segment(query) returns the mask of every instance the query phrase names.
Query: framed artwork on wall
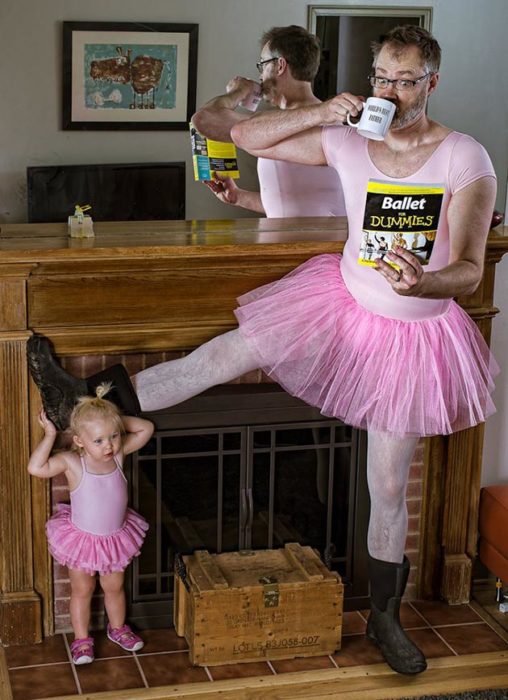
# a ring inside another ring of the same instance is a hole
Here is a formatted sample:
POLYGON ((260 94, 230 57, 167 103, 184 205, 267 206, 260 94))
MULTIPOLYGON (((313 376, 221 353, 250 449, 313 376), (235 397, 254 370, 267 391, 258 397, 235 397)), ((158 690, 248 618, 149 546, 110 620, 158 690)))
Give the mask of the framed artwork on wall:
POLYGON ((198 24, 107 22, 63 22, 63 130, 186 130, 196 107, 198 24))

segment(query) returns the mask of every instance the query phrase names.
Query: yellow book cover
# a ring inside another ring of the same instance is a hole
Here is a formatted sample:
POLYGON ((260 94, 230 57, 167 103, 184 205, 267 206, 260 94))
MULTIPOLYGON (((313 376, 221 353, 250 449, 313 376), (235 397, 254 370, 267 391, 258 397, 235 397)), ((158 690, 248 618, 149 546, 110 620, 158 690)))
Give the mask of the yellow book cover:
POLYGON ((211 180, 215 172, 237 179, 240 177, 238 167, 236 147, 233 143, 221 142, 206 138, 190 123, 191 144, 194 173, 194 177, 195 181, 211 180))
MULTIPOLYGON (((428 264, 435 241, 442 201, 445 189, 444 184, 421 184, 411 183, 403 184, 369 179, 363 225, 363 233, 358 260, 359 265, 375 266, 377 260, 382 259, 391 250, 398 246, 408 250, 417 256, 422 265, 428 264)), ((390 263, 393 267, 398 268, 396 264, 390 263)))

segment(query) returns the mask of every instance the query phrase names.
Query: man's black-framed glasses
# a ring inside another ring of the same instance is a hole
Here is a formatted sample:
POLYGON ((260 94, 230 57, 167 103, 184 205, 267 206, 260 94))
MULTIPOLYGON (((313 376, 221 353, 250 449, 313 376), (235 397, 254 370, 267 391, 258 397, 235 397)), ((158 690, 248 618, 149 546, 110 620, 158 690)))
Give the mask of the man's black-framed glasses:
POLYGON ((420 82, 431 75, 433 72, 429 72, 415 80, 407 79, 390 79, 383 77, 372 75, 367 77, 371 86, 381 89, 385 89, 391 84, 397 90, 407 90, 412 89, 420 82))
POLYGON ((278 60, 278 56, 263 60, 261 60, 255 64, 259 73, 262 73, 263 69, 263 66, 268 63, 278 60))

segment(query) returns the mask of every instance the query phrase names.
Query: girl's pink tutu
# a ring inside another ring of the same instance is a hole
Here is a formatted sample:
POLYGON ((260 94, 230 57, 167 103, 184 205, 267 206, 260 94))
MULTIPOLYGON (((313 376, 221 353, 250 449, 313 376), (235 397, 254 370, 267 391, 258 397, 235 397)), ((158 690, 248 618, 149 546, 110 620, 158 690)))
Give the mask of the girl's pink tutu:
POLYGON ((108 535, 98 535, 89 533, 76 527, 71 520, 71 507, 66 504, 58 504, 56 513, 46 522, 46 531, 50 553, 59 563, 72 569, 82 570, 91 575, 97 572, 101 575, 123 571, 134 557, 140 555, 140 549, 149 526, 147 522, 141 516, 131 509, 127 509, 125 520, 120 529, 108 535))
POLYGON ((497 372, 497 366, 481 334, 469 316, 453 301, 444 315, 428 320, 410 322, 390 319, 373 313, 360 306, 347 290, 340 272, 340 255, 324 254, 311 259, 280 280, 256 289, 239 298, 240 307, 235 311, 242 335, 253 345, 260 359, 260 366, 288 392, 319 408, 324 415, 335 417, 347 424, 369 430, 421 436, 447 434, 479 424, 495 410, 489 393, 493 390, 492 375, 497 372))

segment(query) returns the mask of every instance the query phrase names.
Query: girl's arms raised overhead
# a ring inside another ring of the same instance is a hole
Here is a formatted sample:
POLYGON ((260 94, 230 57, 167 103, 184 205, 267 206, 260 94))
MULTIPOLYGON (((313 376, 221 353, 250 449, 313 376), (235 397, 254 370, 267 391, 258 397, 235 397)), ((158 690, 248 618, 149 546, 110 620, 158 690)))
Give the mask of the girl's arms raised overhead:
POLYGON ((126 432, 123 443, 123 450, 124 454, 129 454, 143 447, 148 442, 152 435, 154 430, 154 426, 150 421, 138 417, 128 416, 122 416, 122 420, 126 432))
POLYGON ((28 463, 28 470, 30 474, 42 478, 50 478, 65 472, 69 468, 69 464, 65 456, 66 453, 61 453, 51 457, 51 452, 53 448, 57 433, 57 429, 54 425, 47 417, 43 409, 39 415, 39 422, 45 433, 44 437, 32 453, 28 463))

